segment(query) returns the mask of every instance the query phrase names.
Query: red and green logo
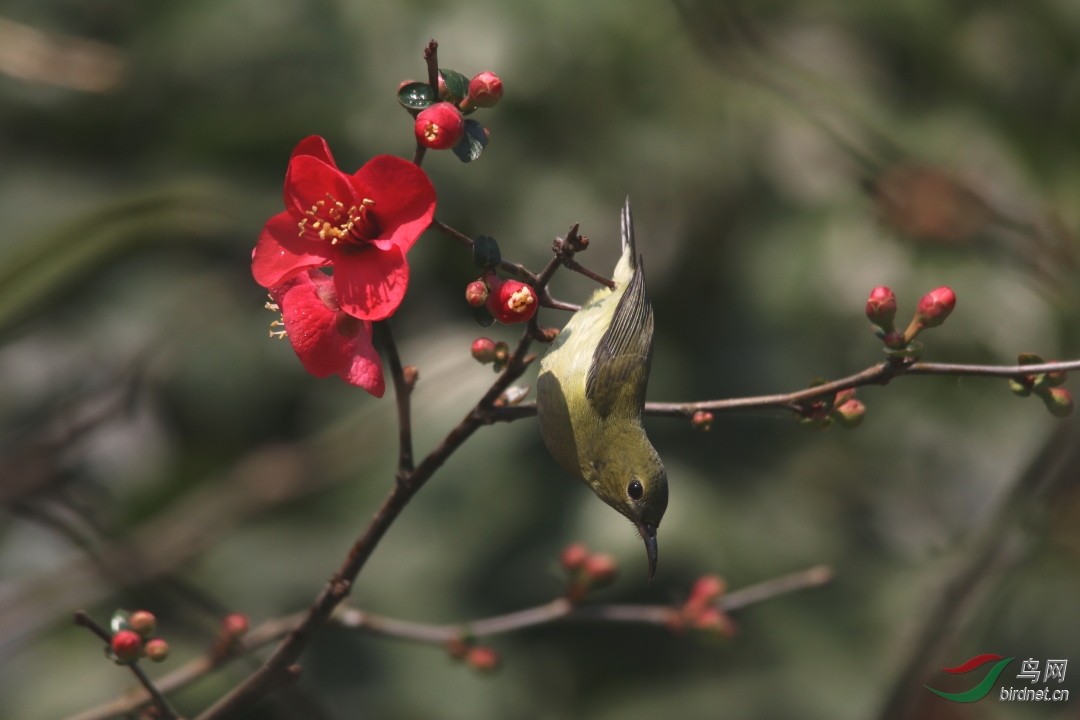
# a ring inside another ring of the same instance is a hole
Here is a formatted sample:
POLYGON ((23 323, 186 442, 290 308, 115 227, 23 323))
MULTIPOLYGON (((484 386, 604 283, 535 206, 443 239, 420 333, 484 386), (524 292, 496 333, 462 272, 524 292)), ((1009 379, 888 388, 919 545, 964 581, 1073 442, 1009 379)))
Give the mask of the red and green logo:
POLYGON ((967 691, 958 693, 948 693, 923 685, 930 691, 948 700, 965 703, 980 700, 988 694, 1000 674, 1013 658, 1003 658, 999 655, 993 654, 983 654, 974 657, 958 666, 950 668, 941 668, 944 672, 955 674, 961 674, 970 672, 990 662, 998 661, 990 670, 979 684, 967 691))

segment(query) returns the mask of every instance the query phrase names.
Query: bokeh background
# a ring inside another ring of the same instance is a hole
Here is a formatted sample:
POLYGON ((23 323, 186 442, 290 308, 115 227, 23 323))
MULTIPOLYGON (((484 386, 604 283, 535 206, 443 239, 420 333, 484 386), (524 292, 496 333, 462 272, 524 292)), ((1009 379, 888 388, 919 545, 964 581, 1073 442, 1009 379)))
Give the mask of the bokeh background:
MULTIPOLYGON (((496 236, 506 257, 538 269, 573 221, 594 241, 581 261, 604 273, 616 260, 618 205, 631 196, 658 326, 650 400, 694 400, 779 392, 851 373, 883 358, 862 311, 868 290, 883 283, 897 291, 904 319, 924 292, 948 284, 960 298, 953 317, 926 336, 926 360, 1012 364, 1020 351, 1058 359, 1078 356, 1075 229, 1080 225, 1080 6, 1071 0, 895 2, 569 2, 281 0, 10 0, 0 5, 0 718, 64 718, 130 688, 131 675, 101 658, 100 643, 69 620, 80 607, 103 620, 117 607, 153 609, 174 652, 161 673, 204 651, 223 612, 244 611, 255 622, 306 608, 391 485, 394 461, 393 401, 305 374, 287 343, 266 338, 273 318, 247 267, 262 222, 278 211, 289 150, 306 135, 322 134, 348 172, 378 153, 412 156, 411 118, 394 102, 398 83, 426 75, 420 52, 430 37, 439 40, 441 65, 469 74, 494 69, 506 84, 503 103, 482 115, 492 142, 474 165, 430 151, 424 165, 439 191, 438 217, 467 234, 496 236)), ((783 411, 719 415, 709 434, 671 418, 647 421, 672 480, 657 580, 646 585, 644 555, 633 530, 548 458, 533 419, 482 429, 419 494, 379 547, 352 596, 359 607, 416 621, 451 622, 516 610, 559 594, 558 551, 572 540, 618 556, 623 570, 602 601, 677 603, 697 575, 714 571, 736 588, 824 563, 837 572, 830 586, 785 596, 737 613, 738 636, 719 645, 649 627, 546 627, 492 640, 506 664, 495 677, 481 677, 432 648, 327 629, 306 652, 302 683, 262 704, 254 718, 293 718, 1063 718, 1080 716, 1079 668, 1065 675, 1070 703, 945 703, 920 685, 966 690, 932 669, 983 653, 1080 662, 1080 499, 1074 428, 995 380, 921 377, 858 391, 869 410, 862 428, 806 433, 783 411)), ((478 334, 513 342, 517 327, 477 328, 461 295, 476 273, 459 245, 430 232, 411 250, 411 289, 394 322, 405 362, 421 369, 415 400, 416 451, 430 450, 494 378, 468 355, 478 334)), ((242 660, 174 696, 185 716, 195 716, 254 666, 242 660)), ((552 283, 556 296, 580 302, 590 285, 564 271, 552 283)), ((543 310, 544 324, 561 325, 566 315, 543 310)))

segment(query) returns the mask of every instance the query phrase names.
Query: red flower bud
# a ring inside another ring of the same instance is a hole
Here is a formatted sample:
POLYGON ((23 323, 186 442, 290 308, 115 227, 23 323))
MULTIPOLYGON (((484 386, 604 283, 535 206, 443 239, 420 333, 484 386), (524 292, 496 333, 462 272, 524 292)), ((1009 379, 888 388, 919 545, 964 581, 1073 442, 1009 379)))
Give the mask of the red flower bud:
POLYGON ((471 106, 488 108, 495 106, 501 98, 503 94, 502 82, 498 76, 491 72, 487 71, 478 74, 470 81, 468 93, 468 102, 471 106))
POLYGON ((480 280, 471 283, 467 286, 465 296, 468 303, 474 307, 478 307, 482 305, 486 302, 489 292, 486 283, 480 280))
POLYGON ((587 560, 589 556, 588 550, 584 544, 580 543, 575 543, 566 547, 561 554, 560 558, 560 562, 562 566, 566 571, 571 572, 575 571, 582 567, 587 560))
POLYGON ((726 584, 724 580, 718 576, 714 575, 706 575, 699 578, 692 587, 686 604, 709 605, 723 594, 726 588, 726 584))
POLYGON ((146 642, 145 653, 148 658, 155 662, 161 662, 168 658, 170 648, 167 642, 160 638, 155 638, 146 642))
POLYGON ((220 629, 221 635, 231 639, 238 638, 246 634, 249 629, 249 621, 246 615, 238 613, 231 613, 223 618, 220 629))
POLYGON ((617 568, 617 561, 610 555, 604 554, 590 555, 586 560, 583 566, 583 570, 585 575, 593 586, 598 587, 604 586, 611 583, 614 579, 617 568))
POLYGON ((691 420, 692 427, 702 431, 708 431, 711 427, 714 417, 712 413, 708 411, 701 411, 699 410, 694 413, 691 420))
POLYGON ((956 302, 956 296, 949 287, 942 287, 929 292, 920 300, 916 313, 916 318, 924 328, 933 328, 941 325, 954 309, 956 302))
POLYGON ((850 399, 834 409, 832 415, 834 419, 844 427, 849 428, 857 427, 863 420, 865 413, 865 405, 856 399, 850 399))
POLYGON ((129 628, 134 631, 144 638, 153 635, 156 630, 156 619, 154 615, 147 611, 143 610, 139 610, 132 613, 128 621, 129 628))
POLYGON ((475 670, 486 673, 491 672, 497 669, 500 663, 500 658, 496 651, 489 647, 479 646, 469 649, 465 657, 466 663, 475 670))
POLYGON ((887 332, 892 330, 895 316, 897 311, 896 298, 892 290, 884 286, 879 286, 872 290, 866 305, 865 311, 868 318, 872 323, 880 327, 887 332))
POLYGON ((496 358, 496 346, 493 341, 485 337, 481 337, 474 341, 471 348, 472 356, 479 362, 485 364, 493 362, 496 358))
POLYGON ((1050 413, 1056 417, 1061 418, 1068 417, 1073 411, 1074 404, 1070 393, 1065 388, 1055 387, 1050 389, 1043 397, 1044 402, 1050 413))
POLYGON ((694 621, 693 626, 699 630, 720 638, 731 638, 735 633, 735 628, 734 624, 724 612, 715 607, 707 607, 700 613, 694 621))
POLYGON ((464 119, 459 110, 450 102, 439 102, 428 107, 419 113, 415 120, 414 129, 416 139, 422 146, 438 150, 453 148, 461 139, 464 133, 464 119))
POLYGON ((137 632, 130 630, 121 630, 113 635, 110 642, 110 647, 117 661, 123 663, 129 663, 138 659, 142 653, 143 639, 137 632))
POLYGON ((508 280, 498 284, 487 298, 487 308, 496 319, 505 324, 510 324, 528 321, 535 313, 539 305, 536 291, 530 286, 515 280, 508 280))
POLYGON ((903 334, 896 331, 886 333, 883 339, 884 342, 887 347, 892 350, 898 350, 904 347, 907 343, 903 334))
POLYGON ((833 403, 834 407, 841 405, 855 397, 856 392, 856 388, 848 388, 850 389, 843 390, 836 393, 833 403))

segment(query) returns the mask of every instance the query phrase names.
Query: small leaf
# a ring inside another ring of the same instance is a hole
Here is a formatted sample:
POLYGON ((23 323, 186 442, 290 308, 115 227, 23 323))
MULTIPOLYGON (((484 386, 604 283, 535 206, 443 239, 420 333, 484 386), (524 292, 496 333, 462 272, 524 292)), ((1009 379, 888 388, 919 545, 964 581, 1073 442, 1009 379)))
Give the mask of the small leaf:
POLYGON ((473 317, 480 326, 486 328, 494 324, 495 319, 486 308, 484 305, 479 307, 473 308, 473 317))
POLYGON ((457 104, 467 96, 470 80, 464 75, 453 70, 447 69, 439 69, 446 91, 449 96, 443 99, 457 104))
POLYGON ((110 621, 110 629, 114 634, 124 630, 130 630, 130 612, 122 609, 118 609, 113 614, 110 621))
POLYGON ((1009 379, 1008 383, 1010 391, 1020 397, 1026 397, 1031 395, 1031 389, 1022 383, 1014 379, 1009 379))
POLYGON ((1031 353, 1022 353, 1018 355, 1018 365, 1028 365, 1043 364, 1044 360, 1038 355, 1031 353))
POLYGON ((407 109, 412 110, 419 111, 424 109, 436 102, 435 93, 428 83, 416 81, 406 84, 399 89, 397 95, 398 102, 407 109))
POLYGON ((497 267, 501 262, 501 253, 498 244, 494 238, 487 236, 478 236, 475 240, 473 246, 473 260, 475 265, 479 268, 484 269, 497 267))
POLYGON ((479 122, 471 119, 465 119, 465 132, 460 142, 452 149, 456 156, 464 163, 472 162, 480 157, 488 142, 487 131, 479 122))

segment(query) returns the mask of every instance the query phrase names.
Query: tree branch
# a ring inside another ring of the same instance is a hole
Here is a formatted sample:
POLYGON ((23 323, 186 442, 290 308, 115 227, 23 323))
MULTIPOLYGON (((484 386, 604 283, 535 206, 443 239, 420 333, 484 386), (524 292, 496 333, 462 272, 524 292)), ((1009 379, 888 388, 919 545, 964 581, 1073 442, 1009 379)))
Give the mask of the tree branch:
POLYGON ((413 471, 414 463, 412 442, 411 411, 410 400, 412 389, 405 377, 403 368, 389 320, 384 320, 376 324, 387 357, 395 392, 395 400, 397 409, 399 433, 399 450, 398 477, 403 478, 413 471))

